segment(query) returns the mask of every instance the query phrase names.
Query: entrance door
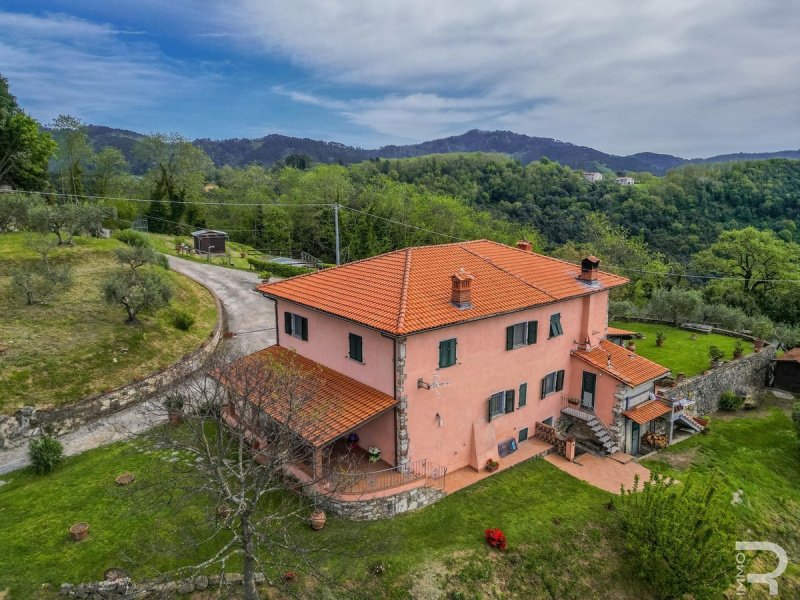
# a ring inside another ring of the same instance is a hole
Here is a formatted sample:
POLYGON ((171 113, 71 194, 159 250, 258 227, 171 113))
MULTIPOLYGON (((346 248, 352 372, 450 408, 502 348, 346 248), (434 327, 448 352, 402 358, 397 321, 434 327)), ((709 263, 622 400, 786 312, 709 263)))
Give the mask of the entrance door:
POLYGON ((596 375, 593 373, 583 371, 582 386, 581 402, 584 407, 594 408, 594 403, 596 383, 596 375))
POLYGON ((640 449, 640 427, 638 423, 632 421, 631 428, 631 454, 634 456, 638 456, 640 449))

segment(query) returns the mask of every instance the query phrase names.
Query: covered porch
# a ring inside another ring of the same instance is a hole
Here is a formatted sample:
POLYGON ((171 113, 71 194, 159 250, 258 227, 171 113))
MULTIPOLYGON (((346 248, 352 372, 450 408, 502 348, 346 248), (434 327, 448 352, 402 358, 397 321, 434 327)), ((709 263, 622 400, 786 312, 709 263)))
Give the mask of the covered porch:
POLYGON ((634 456, 640 456, 666 447, 685 438, 687 434, 697 433, 703 430, 704 426, 686 411, 694 403, 684 399, 671 399, 660 396, 656 396, 621 413, 626 419, 625 429, 626 435, 625 450, 634 456))

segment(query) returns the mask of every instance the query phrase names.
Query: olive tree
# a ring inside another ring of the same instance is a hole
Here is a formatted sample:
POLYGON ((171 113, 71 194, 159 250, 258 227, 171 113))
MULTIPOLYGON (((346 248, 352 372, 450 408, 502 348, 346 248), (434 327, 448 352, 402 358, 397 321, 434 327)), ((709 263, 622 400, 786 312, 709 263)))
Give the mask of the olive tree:
POLYGON ((139 314, 155 311, 168 305, 172 296, 172 292, 169 283, 163 275, 157 271, 148 269, 115 272, 104 281, 102 287, 103 297, 107 303, 123 306, 127 314, 127 323, 136 323, 139 314))

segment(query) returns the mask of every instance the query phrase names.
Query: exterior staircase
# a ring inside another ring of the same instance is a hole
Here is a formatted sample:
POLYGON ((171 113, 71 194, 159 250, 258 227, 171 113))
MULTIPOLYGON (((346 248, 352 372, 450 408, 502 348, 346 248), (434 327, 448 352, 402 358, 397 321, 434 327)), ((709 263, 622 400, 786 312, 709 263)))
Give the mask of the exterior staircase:
POLYGON ((681 413, 675 420, 675 421, 684 425, 696 432, 700 432, 703 431, 704 427, 692 417, 685 413, 681 413))
POLYGON ((592 431, 597 442, 602 446, 606 453, 613 454, 620 451, 619 445, 617 445, 611 432, 595 413, 591 407, 579 405, 575 406, 569 404, 561 408, 561 413, 582 420, 592 431))

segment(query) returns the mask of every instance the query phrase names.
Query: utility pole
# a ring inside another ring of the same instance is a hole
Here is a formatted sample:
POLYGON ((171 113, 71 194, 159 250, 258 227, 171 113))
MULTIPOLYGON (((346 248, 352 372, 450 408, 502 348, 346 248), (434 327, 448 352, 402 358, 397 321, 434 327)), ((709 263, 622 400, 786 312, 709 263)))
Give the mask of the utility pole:
POLYGON ((340 264, 340 244, 339 221, 339 206, 338 202, 333 204, 334 210, 335 239, 335 251, 336 265, 339 266, 340 264))

